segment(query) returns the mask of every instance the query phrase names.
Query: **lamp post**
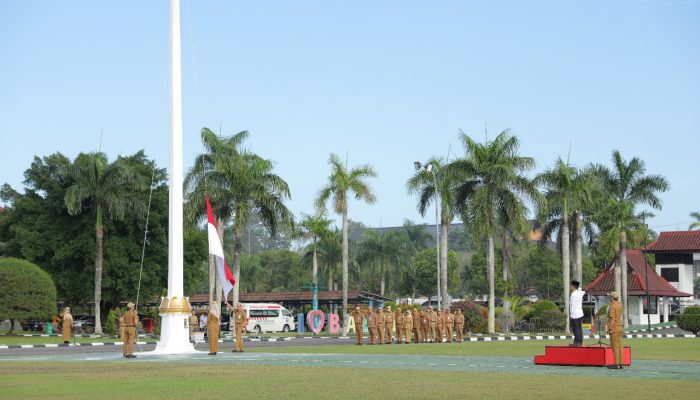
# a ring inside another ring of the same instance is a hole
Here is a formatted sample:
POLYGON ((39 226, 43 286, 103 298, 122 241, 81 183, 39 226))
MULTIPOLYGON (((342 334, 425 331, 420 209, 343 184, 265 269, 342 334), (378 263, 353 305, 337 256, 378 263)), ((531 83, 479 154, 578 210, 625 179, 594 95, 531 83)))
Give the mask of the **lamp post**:
MULTIPOLYGON (((647 329, 648 333, 651 333, 650 313, 651 311, 650 296, 649 287, 648 270, 646 254, 646 250, 648 231, 648 226, 645 221, 645 216, 646 215, 642 214, 643 223, 645 228, 644 237, 644 246, 642 252, 644 260, 645 272, 646 289, 647 307, 647 329)), ((657 303, 657 313, 658 311, 658 301, 657 303)))
MULTIPOLYGON (((425 164, 417 161, 413 163, 416 170, 424 170, 432 173, 434 179, 435 193, 435 218, 436 240, 436 254, 437 276, 437 306, 438 310, 441 310, 441 306, 440 263, 440 245, 439 224, 438 213, 439 207, 438 200, 439 202, 437 180, 435 172, 431 163, 425 164)), ((431 305, 431 300, 429 299, 427 304, 431 305)))

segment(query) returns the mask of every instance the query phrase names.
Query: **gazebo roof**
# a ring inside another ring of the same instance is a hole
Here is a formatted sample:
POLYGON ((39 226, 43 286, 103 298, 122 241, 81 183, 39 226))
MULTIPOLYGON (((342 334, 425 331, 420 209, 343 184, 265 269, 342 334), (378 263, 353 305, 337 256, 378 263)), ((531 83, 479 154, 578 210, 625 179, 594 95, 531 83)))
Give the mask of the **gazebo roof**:
MULTIPOLYGON (((647 294, 647 278, 648 280, 648 294, 654 296, 677 297, 687 297, 692 296, 692 294, 680 292, 664 279, 656 273, 649 263, 645 263, 644 256, 640 250, 627 250, 627 287, 628 295, 635 296, 642 296, 647 294)), ((585 289, 588 294, 595 295, 607 295, 614 290, 614 270, 615 260, 585 289)))

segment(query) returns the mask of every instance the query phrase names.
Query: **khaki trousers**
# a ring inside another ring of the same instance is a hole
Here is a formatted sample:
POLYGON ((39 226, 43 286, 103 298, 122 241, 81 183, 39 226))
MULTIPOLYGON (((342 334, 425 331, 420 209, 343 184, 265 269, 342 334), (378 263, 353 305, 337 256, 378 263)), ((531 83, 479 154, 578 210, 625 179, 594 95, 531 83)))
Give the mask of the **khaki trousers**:
POLYGON ((446 330, 447 342, 452 342, 453 340, 453 329, 452 325, 448 324, 446 327, 446 330))
POLYGON ((413 326, 406 325, 405 328, 405 341, 406 343, 410 343, 412 338, 411 339, 411 334, 413 330, 412 327, 413 326))
POLYGON ((459 342, 463 342, 463 338, 464 324, 457 324, 457 333, 456 331, 457 341, 459 342))
POLYGON ((132 355, 133 353, 134 342, 136 329, 133 327, 124 327, 123 350, 123 355, 132 355))
POLYGON ((398 325, 397 323, 396 328, 396 340, 397 344, 403 342, 403 325, 398 325))
POLYGON ((218 324, 211 324, 208 328, 209 351, 211 353, 218 353, 219 343, 219 332, 220 328, 219 328, 218 324))
POLYGON ((240 327, 236 326, 236 340, 235 349, 241 352, 243 351, 243 340, 242 335, 243 331, 243 327, 240 327))
POLYGON ((615 365, 622 365, 623 358, 622 337, 623 330, 620 326, 613 329, 610 335, 611 345, 613 352, 615 363, 615 365))

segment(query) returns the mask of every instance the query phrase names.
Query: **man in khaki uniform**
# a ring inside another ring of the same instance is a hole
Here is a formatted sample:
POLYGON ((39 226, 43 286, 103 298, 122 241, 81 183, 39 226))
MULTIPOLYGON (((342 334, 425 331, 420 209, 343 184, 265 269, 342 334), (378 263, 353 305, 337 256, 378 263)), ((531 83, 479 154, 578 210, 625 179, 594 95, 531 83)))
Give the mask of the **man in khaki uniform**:
POLYGON ((415 308, 414 307, 412 314, 413 334, 415 343, 419 343, 422 341, 421 334, 421 318, 419 313, 417 309, 415 308))
POLYGON ((428 316, 426 312, 421 312, 420 315, 420 322, 422 341, 423 343, 428 342, 429 338, 430 321, 428 316))
POLYGON ((443 313, 442 310, 438 310, 437 317, 437 337, 436 342, 438 343, 442 343, 444 339, 443 339, 445 332, 445 318, 443 313))
POLYGON ((189 328, 190 338, 192 337, 192 333, 196 331, 198 326, 198 318, 194 309, 189 317, 189 328))
POLYGON ((411 315, 411 311, 412 310, 406 309, 406 315, 404 316, 403 323, 404 330, 406 333, 406 344, 410 344, 411 342, 411 333, 413 330, 413 315, 411 315))
POLYGON ((123 356, 126 358, 137 358, 133 353, 134 342, 136 333, 136 328, 138 324, 138 317, 134 309, 134 303, 130 302, 127 305, 127 311, 123 317, 124 328, 123 351, 123 356))
POLYGON ((447 342, 453 342, 453 340, 454 315, 451 313, 449 308, 446 308, 444 313, 446 330, 447 342))
POLYGON ((209 355, 215 355, 218 353, 219 341, 220 319, 220 304, 215 301, 211 301, 210 306, 207 322, 207 333, 209 344, 209 355))
POLYGON ((394 316, 391 310, 391 306, 386 306, 386 312, 384 313, 385 331, 385 340, 386 338, 385 344, 392 344, 392 334, 394 326, 394 316))
POLYGON ((396 343, 400 345, 403 341, 404 319, 403 313, 401 311, 397 306, 397 309, 395 313, 394 318, 396 330, 396 343))
POLYGON ((377 320, 377 316, 374 312, 370 306, 366 313, 368 332, 369 330, 369 345, 374 345, 378 341, 377 332, 378 323, 377 320))
POLYGON ((70 312, 70 307, 65 307, 64 312, 62 317, 63 321, 62 326, 62 337, 65 344, 69 344, 71 339, 72 330, 73 324, 73 318, 70 312))
POLYGON ((436 342, 437 336, 437 314, 433 310, 432 306, 429 306, 429 310, 426 314, 429 320, 429 338, 432 343, 436 342))
POLYGON ((361 310, 359 305, 356 305, 354 311, 351 312, 351 316, 354 320, 355 327, 356 333, 356 345, 362 345, 363 339, 363 323, 364 315, 361 310))
POLYGON ((622 320, 623 306, 619 300, 619 293, 615 291, 610 294, 611 298, 608 315, 609 315, 608 327, 608 331, 614 356, 614 365, 608 365, 608 369, 622 369, 623 352, 621 338, 622 340, 623 327, 622 320))
MULTIPOLYGON (((235 322, 236 336, 236 343, 233 352, 244 352, 243 347, 243 341, 242 334, 248 322, 248 317, 241 303, 238 303, 233 314, 235 322)), ((226 307, 231 310, 231 306, 227 302, 226 307)))
POLYGON ((464 315, 459 307, 456 311, 455 316, 455 326, 457 331, 456 334, 457 338, 456 339, 457 342, 463 342, 463 336, 465 319, 464 315))
POLYGON ((376 315, 377 321, 378 335, 379 333, 378 340, 378 344, 383 344, 385 340, 385 316, 383 310, 384 309, 380 307, 378 308, 378 312, 376 315))

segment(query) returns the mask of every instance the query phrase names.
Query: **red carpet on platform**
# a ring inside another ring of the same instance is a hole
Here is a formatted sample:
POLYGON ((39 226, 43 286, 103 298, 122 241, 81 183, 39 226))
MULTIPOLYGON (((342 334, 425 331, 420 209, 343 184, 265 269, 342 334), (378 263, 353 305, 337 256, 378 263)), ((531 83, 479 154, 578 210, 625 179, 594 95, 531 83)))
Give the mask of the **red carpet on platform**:
MULTIPOLYGON (((578 347, 560 346, 545 346, 545 355, 541 355, 535 356, 534 362, 538 365, 558 365, 581 366, 605 366, 614 364, 614 358, 612 348, 608 345, 595 345, 578 347)), ((629 347, 623 347, 623 365, 627 366, 631 365, 631 352, 629 347)))

